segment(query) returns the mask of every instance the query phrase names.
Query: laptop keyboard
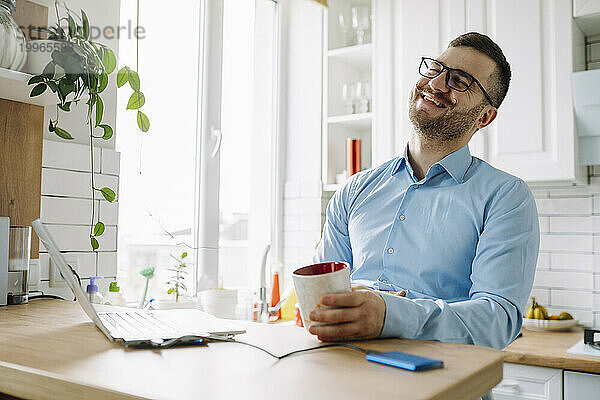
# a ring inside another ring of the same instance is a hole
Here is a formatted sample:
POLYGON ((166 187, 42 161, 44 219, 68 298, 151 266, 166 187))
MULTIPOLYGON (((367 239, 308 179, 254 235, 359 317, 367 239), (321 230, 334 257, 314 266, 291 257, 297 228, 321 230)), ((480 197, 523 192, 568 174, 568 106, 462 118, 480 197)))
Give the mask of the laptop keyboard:
POLYGON ((100 319, 113 335, 119 337, 132 337, 163 338, 178 337, 182 332, 160 319, 150 311, 133 311, 131 312, 109 312, 99 313, 100 319))

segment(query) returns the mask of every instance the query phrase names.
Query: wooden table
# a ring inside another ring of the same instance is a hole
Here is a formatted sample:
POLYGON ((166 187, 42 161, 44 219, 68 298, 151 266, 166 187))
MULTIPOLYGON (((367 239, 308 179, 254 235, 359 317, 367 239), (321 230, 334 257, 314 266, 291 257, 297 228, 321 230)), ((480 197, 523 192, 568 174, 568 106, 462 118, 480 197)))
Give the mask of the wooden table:
POLYGON ((596 373, 600 373, 600 357, 566 353, 567 350, 579 341, 583 339, 583 329, 579 327, 567 332, 549 332, 522 330, 523 336, 517 339, 504 350, 506 362, 563 369, 586 372, 596 373))
MULTIPOLYGON (((226 399, 280 399, 383 398, 464 400, 475 399, 491 390, 502 378, 503 353, 484 347, 434 342, 392 339, 360 342, 361 347, 383 351, 401 351, 443 360, 446 366, 442 369, 415 373, 365 361, 364 354, 341 348, 328 348, 290 357, 279 361, 253 348, 233 343, 214 343, 206 347, 184 347, 161 350, 127 350, 107 340, 88 319, 75 302, 56 300, 33 300, 28 305, 0 307, 0 393, 27 399, 130 399, 137 398, 181 399, 188 398, 226 399)), ((247 335, 238 338, 249 342, 284 341, 295 335, 309 335, 299 328, 270 326, 249 323, 247 335)))

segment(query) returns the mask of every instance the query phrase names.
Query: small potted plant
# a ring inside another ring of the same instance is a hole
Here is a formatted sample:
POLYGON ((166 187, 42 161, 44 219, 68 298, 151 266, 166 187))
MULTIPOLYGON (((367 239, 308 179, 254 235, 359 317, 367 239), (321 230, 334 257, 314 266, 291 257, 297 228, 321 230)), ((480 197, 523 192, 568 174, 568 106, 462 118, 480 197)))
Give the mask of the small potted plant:
POLYGON ((196 308, 196 304, 188 294, 187 296, 187 287, 184 281, 189 274, 188 270, 189 266, 187 265, 185 260, 188 256, 188 252, 184 252, 178 257, 170 255, 175 261, 175 265, 167 269, 172 273, 172 274, 167 282, 168 288, 167 293, 171 298, 167 300, 159 300, 152 303, 152 307, 156 309, 192 308, 196 308))
POLYGON ((173 294, 175 298, 175 302, 179 302, 180 297, 187 291, 187 287, 183 282, 188 274, 189 274, 187 270, 188 267, 184 260, 188 256, 187 252, 183 252, 179 258, 172 255, 170 256, 177 262, 174 266, 168 269, 170 271, 174 273, 169 281, 167 281, 167 285, 169 285, 168 292, 169 296, 173 294))

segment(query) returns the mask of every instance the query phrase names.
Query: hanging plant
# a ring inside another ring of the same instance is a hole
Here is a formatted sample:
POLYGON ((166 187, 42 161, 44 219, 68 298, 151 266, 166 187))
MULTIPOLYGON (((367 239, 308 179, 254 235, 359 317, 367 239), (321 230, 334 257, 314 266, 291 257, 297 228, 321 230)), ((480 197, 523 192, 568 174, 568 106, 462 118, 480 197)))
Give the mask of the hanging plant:
MULTIPOLYGON (((103 93, 108 86, 110 77, 117 69, 117 56, 108 46, 90 40, 90 22, 83 9, 80 16, 72 12, 65 4, 61 5, 55 0, 55 9, 58 21, 55 26, 48 28, 38 28, 39 31, 48 34, 48 39, 60 42, 59 46, 54 46, 51 55, 51 60, 40 75, 33 76, 27 84, 34 86, 29 97, 39 96, 50 89, 58 98, 56 120, 49 119, 49 131, 66 140, 74 140, 73 136, 65 129, 60 126, 60 112, 70 112, 73 105, 84 101, 87 106, 87 116, 86 120, 90 134, 92 213, 92 221, 90 229, 90 242, 93 252, 100 248, 97 238, 105 232, 105 224, 94 217, 96 193, 100 193, 104 199, 111 203, 116 200, 115 191, 108 187, 96 187, 94 181, 93 147, 94 139, 109 140, 113 137, 114 129, 108 123, 103 123, 104 109, 103 93), (59 7, 64 10, 63 16, 59 11, 59 7)), ((138 128, 143 132, 148 132, 150 125, 149 119, 141 110, 146 100, 141 88, 139 74, 134 70, 126 66, 119 70, 116 76, 117 87, 121 88, 128 83, 133 92, 128 100, 127 109, 136 111, 138 128)))

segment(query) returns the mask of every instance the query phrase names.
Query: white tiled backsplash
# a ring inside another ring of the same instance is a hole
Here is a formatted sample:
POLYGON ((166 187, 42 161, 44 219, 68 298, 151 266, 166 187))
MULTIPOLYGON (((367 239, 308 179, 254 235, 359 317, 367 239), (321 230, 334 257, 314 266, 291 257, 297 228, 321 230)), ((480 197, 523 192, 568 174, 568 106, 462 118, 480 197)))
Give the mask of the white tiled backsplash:
MULTIPOLYGON (((49 140, 43 140, 41 217, 61 250, 67 252, 66 257, 76 263, 76 268, 85 286, 90 276, 101 276, 105 278, 98 283, 102 291, 110 281, 115 279, 117 270, 117 234, 118 202, 111 204, 104 200, 100 194, 96 194, 95 211, 106 227, 104 234, 98 238, 100 245, 98 253, 92 252, 89 240, 89 229, 91 221, 92 203, 90 188, 90 156, 89 146, 49 140)), ((103 148, 95 148, 94 157, 95 185, 99 187, 107 186, 118 192, 120 154, 114 150, 103 148)), ((43 246, 40 242, 40 290, 65 296, 71 296, 70 291, 63 287, 50 286, 50 258, 43 246)))

